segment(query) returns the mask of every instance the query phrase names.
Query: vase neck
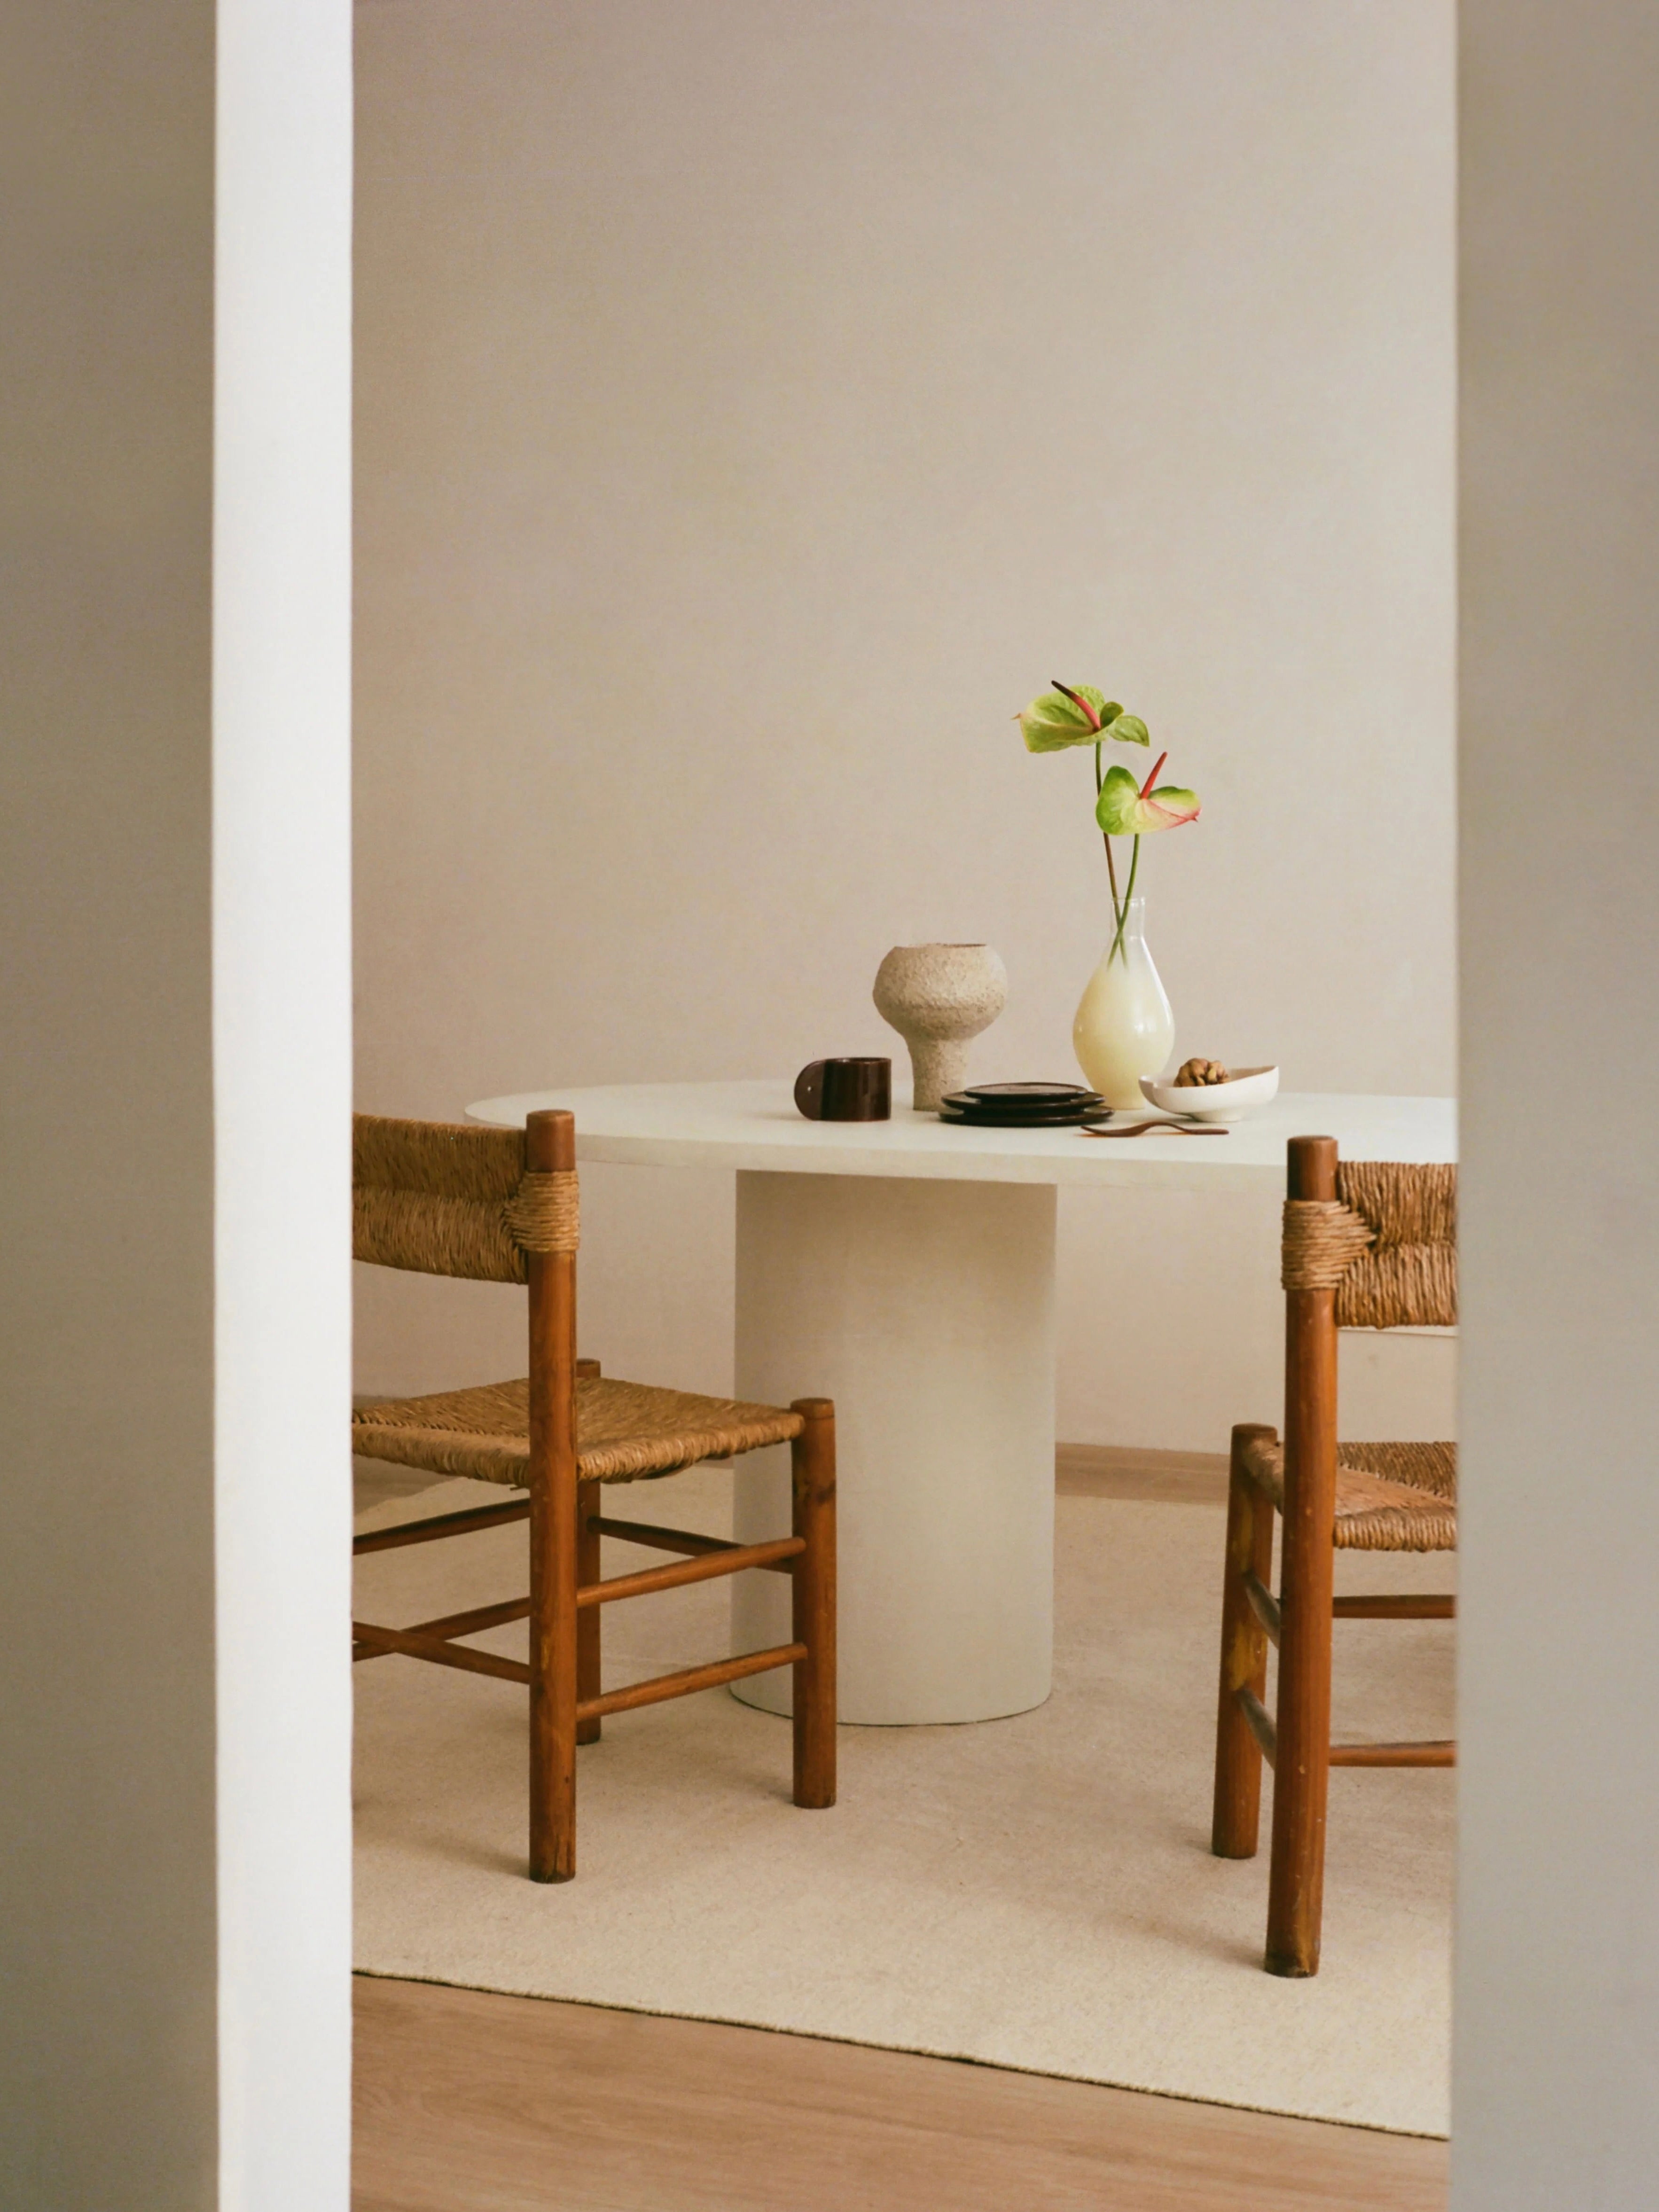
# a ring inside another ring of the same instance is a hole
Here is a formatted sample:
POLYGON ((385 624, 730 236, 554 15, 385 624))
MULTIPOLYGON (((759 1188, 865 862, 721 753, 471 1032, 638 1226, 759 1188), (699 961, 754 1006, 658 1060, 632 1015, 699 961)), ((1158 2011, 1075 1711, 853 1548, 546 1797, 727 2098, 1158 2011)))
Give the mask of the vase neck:
POLYGON ((1145 896, 1137 895, 1126 902, 1119 901, 1119 912, 1121 917, 1121 925, 1114 925, 1113 945, 1142 945, 1145 940, 1145 896))

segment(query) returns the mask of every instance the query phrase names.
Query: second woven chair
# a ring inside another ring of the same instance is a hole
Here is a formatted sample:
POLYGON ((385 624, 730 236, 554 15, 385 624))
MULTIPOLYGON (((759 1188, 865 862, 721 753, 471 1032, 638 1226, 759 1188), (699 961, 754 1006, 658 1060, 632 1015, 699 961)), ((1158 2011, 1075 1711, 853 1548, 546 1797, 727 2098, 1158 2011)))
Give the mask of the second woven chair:
POLYGON ((803 1397, 787 1408, 724 1400, 603 1378, 597 1363, 576 1359, 577 1186, 573 1116, 557 1110, 531 1115, 526 1132, 354 1117, 354 1253, 360 1261, 438 1274, 528 1285, 530 1369, 526 1379, 367 1407, 353 1415, 353 1451, 447 1476, 472 1477, 527 1491, 526 1499, 427 1519, 356 1538, 358 1554, 453 1536, 520 1520, 529 1521, 529 1595, 398 1629, 354 1622, 354 1658, 399 1655, 506 1679, 530 1689, 530 1875, 541 1881, 568 1881, 575 1872, 576 1745, 598 1739, 603 1717, 785 1666, 793 1668, 793 1795, 799 1807, 828 1808, 836 1797, 835 1427, 829 1401, 803 1397), (793 1578, 792 1642, 602 1692, 599 1623, 604 1605, 750 1569, 784 1572, 793 1578), (788 1442, 793 1457, 793 1534, 747 1547, 600 1513, 601 1486, 670 1474, 697 1462, 788 1442), (605 1534, 678 1556, 678 1564, 601 1580, 599 1547, 605 1534), (531 1625, 528 1663, 474 1649, 461 1639, 526 1618, 531 1625))
POLYGON ((1455 1548, 1456 1448, 1449 1443, 1340 1444, 1337 1440, 1338 1328, 1454 1325, 1456 1322, 1455 1166, 1340 1162, 1334 1139, 1311 1137, 1290 1140, 1283 1255, 1286 1302, 1285 1440, 1263 1425, 1241 1425, 1232 1434, 1212 1834, 1217 1856, 1249 1858, 1256 1850, 1263 1756, 1275 1768, 1266 1968, 1282 1976, 1311 1976, 1319 1967, 1328 1767, 1452 1765, 1451 1742, 1331 1744, 1333 1620, 1452 1618, 1451 1595, 1334 1595, 1334 1549, 1432 1553, 1455 1548), (1280 1650, 1275 1713, 1264 1706, 1268 1640, 1280 1650), (1269 1589, 1275 1512, 1284 1520, 1279 1595, 1269 1589))

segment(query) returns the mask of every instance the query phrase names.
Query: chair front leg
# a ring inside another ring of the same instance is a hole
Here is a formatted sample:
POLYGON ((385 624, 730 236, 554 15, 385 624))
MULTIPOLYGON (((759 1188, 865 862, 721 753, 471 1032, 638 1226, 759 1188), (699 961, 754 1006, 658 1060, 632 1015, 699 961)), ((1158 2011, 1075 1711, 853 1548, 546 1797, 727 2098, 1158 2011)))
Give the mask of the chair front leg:
MULTIPOLYGON (((593 1481, 578 1486, 577 1580, 583 1588, 598 1583, 601 1577, 601 1537, 589 1523, 602 1513, 601 1484, 593 1481)), ((582 1702, 599 1696, 601 1689, 602 1658, 602 1607, 591 1604, 580 1610, 577 1632, 577 1697, 582 1702)), ((581 1745, 600 1740, 603 1722, 597 1717, 576 1723, 576 1741, 581 1745)))
POLYGON ((1273 1437, 1272 1428, 1241 1424, 1232 1432, 1222 1622, 1212 1845, 1214 1855, 1240 1859, 1254 1856, 1258 1845, 1262 1761, 1261 1749, 1238 1701, 1241 1689, 1261 1699, 1266 1692, 1267 1636, 1247 1595, 1246 1577, 1252 1574, 1265 1587, 1270 1580, 1274 1508, 1246 1472, 1246 1448, 1256 1437, 1273 1437))
POLYGON ((804 1417, 805 1429, 792 1444, 793 1534, 805 1540, 805 1548, 793 1562, 793 1641, 806 1645, 806 1657, 793 1663, 793 1796, 796 1806, 820 1809, 835 1805, 836 1793, 836 1455, 834 1406, 827 1399, 795 1401, 792 1409, 804 1417))

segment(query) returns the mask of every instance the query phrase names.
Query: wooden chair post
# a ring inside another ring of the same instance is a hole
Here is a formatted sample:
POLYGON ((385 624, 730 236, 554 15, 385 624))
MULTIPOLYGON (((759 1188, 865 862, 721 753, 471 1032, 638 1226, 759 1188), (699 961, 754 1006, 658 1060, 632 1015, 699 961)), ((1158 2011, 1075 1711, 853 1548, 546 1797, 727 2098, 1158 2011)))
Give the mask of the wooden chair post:
POLYGON ((792 1638, 806 1646, 806 1656, 793 1662, 793 1800, 798 1808, 823 1808, 835 1805, 836 1792, 836 1451, 833 1403, 825 1399, 795 1400, 791 1409, 804 1417, 805 1427, 792 1445, 793 1532, 806 1547, 793 1561, 792 1638))
POLYGON ((1257 1850, 1263 1754, 1239 1702, 1238 1691, 1246 1690, 1260 1702, 1266 1692, 1267 1636, 1247 1595, 1246 1577, 1252 1575, 1265 1587, 1270 1583, 1274 1514, 1273 1504, 1245 1473, 1245 1449, 1252 1439, 1274 1434, 1259 1425, 1239 1425, 1232 1431, 1221 1644, 1212 1847, 1214 1855, 1232 1858, 1250 1858, 1257 1850))
MULTIPOLYGON (((578 1485, 577 1581, 584 1588, 598 1583, 601 1577, 601 1537, 592 1524, 603 1512, 602 1485, 593 1482, 578 1485)), ((599 1696, 602 1685, 602 1607, 591 1604, 580 1609, 577 1633, 577 1696, 583 1702, 599 1696)), ((602 1720, 595 1715, 577 1723, 576 1741, 579 1745, 592 1743, 601 1739, 602 1720)))
MULTIPOLYGON (((526 1255, 530 1316, 529 1458, 531 1581, 530 1874, 538 1881, 565 1881, 574 1875, 576 1706, 578 1697, 578 1495, 575 1411, 576 1256, 573 1250, 526 1255)), ((574 1118, 568 1111, 544 1111, 528 1116, 526 1165, 531 1173, 574 1172, 574 1118)))
MULTIPOLYGON (((577 1577, 580 1588, 597 1583, 601 1578, 601 1536, 594 1523, 603 1512, 602 1485, 597 1481, 578 1485, 577 1577)), ((598 1698, 602 1687, 602 1607, 591 1605, 581 1608, 579 1614, 577 1674, 579 1701, 598 1698)), ((576 1741, 580 1746, 600 1740, 602 1720, 597 1716, 578 1722, 576 1741)), ((598 1379, 602 1373, 599 1360, 582 1358, 575 1363, 578 1379, 598 1379)))
MULTIPOLYGON (((1265 1964, 1269 1972, 1292 1978, 1315 1974, 1319 1962, 1330 1735, 1338 1346, 1334 1288, 1286 1291, 1286 1365, 1280 1643, 1268 1925, 1265 1964)), ((1289 1198, 1328 1201, 1336 1200, 1337 1143, 1333 1138, 1292 1139, 1289 1146, 1289 1198)))

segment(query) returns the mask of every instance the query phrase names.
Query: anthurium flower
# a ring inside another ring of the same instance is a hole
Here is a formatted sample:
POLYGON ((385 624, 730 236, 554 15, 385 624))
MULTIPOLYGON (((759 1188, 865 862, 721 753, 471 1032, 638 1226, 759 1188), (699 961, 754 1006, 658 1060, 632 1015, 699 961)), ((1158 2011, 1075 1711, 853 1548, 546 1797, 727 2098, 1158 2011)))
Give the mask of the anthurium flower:
POLYGON ((1036 698, 1017 717, 1028 750, 1037 754, 1109 739, 1149 744, 1149 735, 1144 723, 1137 717, 1125 714, 1120 703, 1108 699, 1097 688, 1088 685, 1068 686, 1056 683, 1053 689, 1036 698))
POLYGON ((1152 787, 1167 757, 1167 753, 1160 757, 1143 785, 1138 787, 1133 775, 1119 764, 1107 769, 1096 807, 1097 824, 1107 836, 1121 835, 1140 836, 1177 826, 1197 817, 1200 803, 1193 791, 1171 785, 1152 787))

